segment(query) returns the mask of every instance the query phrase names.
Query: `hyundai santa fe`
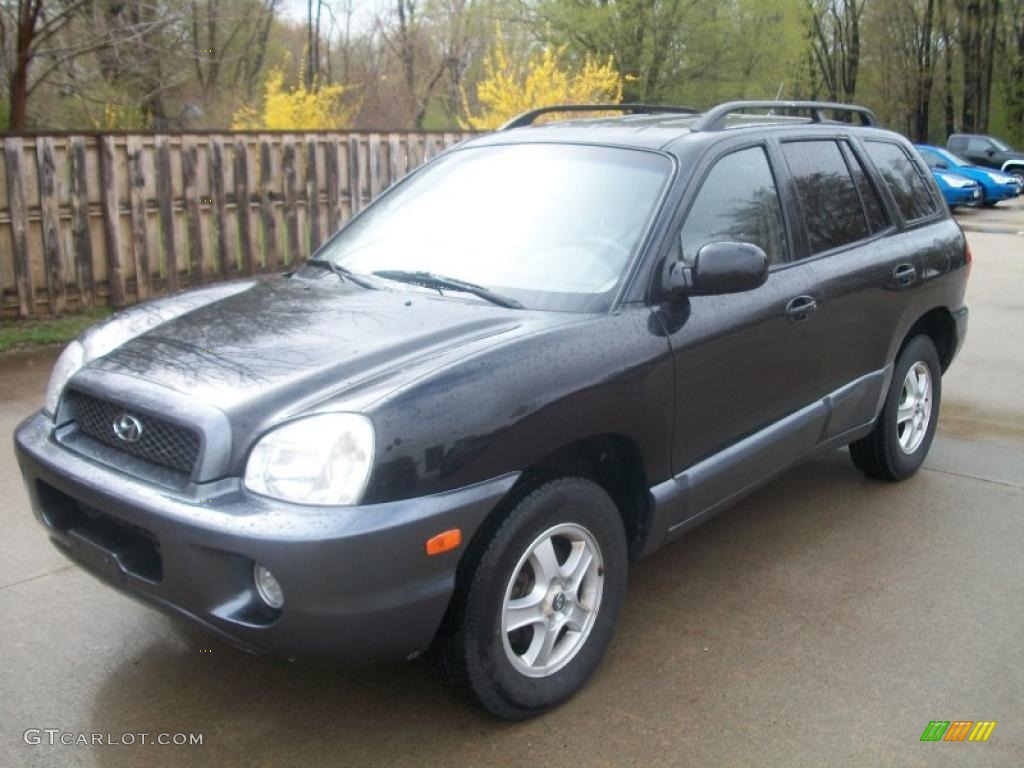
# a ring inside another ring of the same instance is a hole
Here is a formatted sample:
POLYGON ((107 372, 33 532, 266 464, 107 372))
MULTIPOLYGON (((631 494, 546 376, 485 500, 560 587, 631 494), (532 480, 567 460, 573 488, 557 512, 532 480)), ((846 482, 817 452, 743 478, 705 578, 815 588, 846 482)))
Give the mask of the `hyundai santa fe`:
POLYGON ((341 661, 403 660, 428 651, 444 677, 500 718, 525 718, 557 705, 585 685, 609 645, 625 596, 629 563, 676 539, 811 453, 846 446, 855 465, 870 477, 897 481, 917 471, 930 448, 939 414, 942 377, 964 340, 970 251, 919 154, 903 137, 882 129, 867 108, 815 102, 731 102, 702 112, 680 107, 562 107, 537 110, 448 151, 392 187, 293 272, 214 285, 133 307, 80 335, 56 361, 41 410, 18 427, 15 446, 35 514, 58 548, 102 580, 157 608, 203 626, 242 648, 297 659, 341 661), (553 121, 549 112, 591 113, 553 121))

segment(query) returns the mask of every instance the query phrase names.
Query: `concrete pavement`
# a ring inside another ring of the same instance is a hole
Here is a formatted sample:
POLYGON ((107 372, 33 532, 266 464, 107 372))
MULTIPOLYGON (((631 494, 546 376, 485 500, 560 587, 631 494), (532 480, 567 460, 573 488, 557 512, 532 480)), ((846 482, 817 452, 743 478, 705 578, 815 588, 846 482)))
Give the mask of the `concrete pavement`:
MULTIPOLYGON (((248 656, 180 625, 105 588, 57 555, 31 517, 8 439, 0 449, 0 617, 0 765, 78 765, 529 766, 1019 766, 1024 763, 1024 375, 1024 237, 972 231, 971 328, 966 348, 945 379, 939 434, 924 470, 902 484, 871 483, 858 473, 841 450, 802 465, 681 541, 633 567, 624 618, 609 655, 584 693, 548 716, 514 726, 495 722, 445 691, 423 663, 355 670, 312 668, 248 656), (22 736, 30 728, 93 733, 203 733, 203 746, 31 746, 22 736), (921 733, 935 719, 998 721, 988 743, 920 743, 921 733)), ((0 360, 0 434, 9 435, 18 421, 38 406, 53 351, 0 360)), ((1024 208, 1019 207, 1005 216, 1024 230, 1024 208)))

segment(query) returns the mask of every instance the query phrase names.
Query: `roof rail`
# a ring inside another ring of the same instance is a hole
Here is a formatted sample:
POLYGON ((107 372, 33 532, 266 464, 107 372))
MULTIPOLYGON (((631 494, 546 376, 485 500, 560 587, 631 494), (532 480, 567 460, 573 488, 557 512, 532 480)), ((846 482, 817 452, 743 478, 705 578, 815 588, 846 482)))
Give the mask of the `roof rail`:
POLYGON ((848 113, 859 116, 862 126, 878 126, 879 122, 876 116, 870 109, 860 106, 830 102, 810 101, 793 101, 755 100, 727 102, 716 106, 704 113, 691 128, 692 131, 716 131, 724 128, 727 116, 733 113, 754 109, 764 109, 784 111, 809 111, 810 122, 815 123, 827 122, 821 112, 825 110, 848 113))
POLYGON ((618 111, 645 114, 663 113, 678 114, 699 114, 699 110, 690 107, 663 105, 649 105, 633 103, 624 103, 620 104, 567 104, 546 106, 523 113, 515 117, 504 124, 498 130, 503 131, 532 125, 537 118, 547 113, 569 112, 618 111))

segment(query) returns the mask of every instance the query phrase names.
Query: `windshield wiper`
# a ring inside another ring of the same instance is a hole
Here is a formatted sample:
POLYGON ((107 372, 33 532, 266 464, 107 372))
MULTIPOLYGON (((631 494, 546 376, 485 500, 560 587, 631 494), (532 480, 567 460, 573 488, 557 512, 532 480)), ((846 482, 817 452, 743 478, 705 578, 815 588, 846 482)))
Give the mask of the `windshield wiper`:
POLYGON ((525 306, 517 300, 492 291, 485 287, 472 283, 424 271, 386 270, 373 271, 374 275, 387 279, 434 289, 440 291, 444 289, 469 293, 499 306, 515 309, 521 309, 525 306))
POLYGON ((311 258, 307 260, 306 264, 326 268, 334 274, 343 282, 350 281, 362 287, 373 290, 379 289, 363 277, 355 273, 347 268, 327 259, 311 258))

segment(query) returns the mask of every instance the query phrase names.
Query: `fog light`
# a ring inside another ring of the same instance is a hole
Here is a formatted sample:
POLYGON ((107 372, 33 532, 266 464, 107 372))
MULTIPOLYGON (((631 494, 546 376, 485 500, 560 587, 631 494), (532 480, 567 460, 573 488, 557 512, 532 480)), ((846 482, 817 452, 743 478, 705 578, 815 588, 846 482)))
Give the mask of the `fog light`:
POLYGON ((283 592, 279 583, 269 569, 258 563, 254 564, 253 577, 256 590, 260 598, 271 608, 278 609, 282 608, 284 603, 283 592))

